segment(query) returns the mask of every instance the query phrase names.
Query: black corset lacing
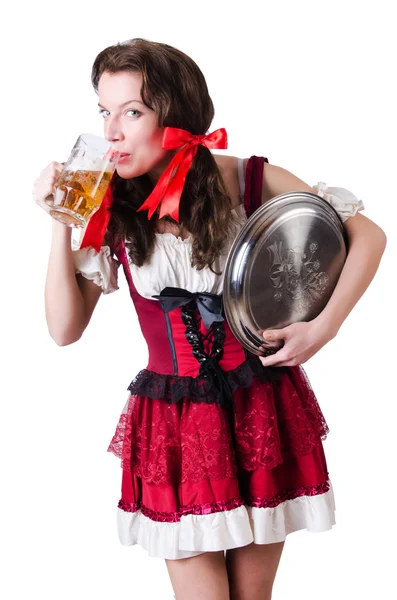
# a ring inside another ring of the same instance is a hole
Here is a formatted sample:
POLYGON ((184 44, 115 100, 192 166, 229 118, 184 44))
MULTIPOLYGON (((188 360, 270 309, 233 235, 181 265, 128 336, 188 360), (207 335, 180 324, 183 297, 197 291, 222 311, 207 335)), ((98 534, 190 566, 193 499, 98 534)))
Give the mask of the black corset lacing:
POLYGON ((225 408, 232 405, 235 413, 234 394, 226 374, 220 367, 219 362, 222 357, 225 337, 222 296, 208 293, 194 293, 178 288, 165 288, 160 294, 154 297, 159 299, 163 309, 166 313, 180 306, 182 321, 186 327, 185 336, 192 348, 193 355, 200 363, 199 375, 201 380, 200 388, 193 385, 194 393, 198 398, 206 396, 215 388, 217 392, 215 396, 216 402, 225 408), (202 317, 207 332, 205 336, 198 328, 198 319, 202 317), (210 354, 206 353, 204 349, 204 341, 212 338, 210 354), (202 387, 202 379, 208 380, 208 386, 202 387))
POLYGON ((220 366, 219 362, 222 357, 224 349, 225 331, 223 321, 216 321, 212 322, 206 335, 199 331, 196 319, 196 308, 195 301, 193 300, 186 305, 182 307, 181 312, 182 320, 186 327, 185 335, 187 340, 192 347, 192 352, 194 356, 200 364, 200 368, 199 375, 203 378, 208 380, 208 388, 204 393, 200 394, 199 388, 196 392, 196 396, 206 395, 215 387, 219 393, 216 396, 219 404, 224 408, 233 404, 234 413, 236 409, 234 401, 234 395, 226 374, 220 366), (208 338, 212 339, 211 349, 208 355, 204 350, 204 343, 208 338))

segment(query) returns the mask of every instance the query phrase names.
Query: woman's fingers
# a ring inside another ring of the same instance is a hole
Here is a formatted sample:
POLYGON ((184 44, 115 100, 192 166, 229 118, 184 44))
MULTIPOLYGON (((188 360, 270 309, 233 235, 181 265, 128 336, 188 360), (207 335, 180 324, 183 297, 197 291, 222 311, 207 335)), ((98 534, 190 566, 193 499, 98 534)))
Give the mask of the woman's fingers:
POLYGON ((33 187, 33 198, 36 203, 45 209, 48 209, 53 203, 54 187, 63 169, 65 163, 60 163, 53 161, 43 170, 35 181, 33 187))

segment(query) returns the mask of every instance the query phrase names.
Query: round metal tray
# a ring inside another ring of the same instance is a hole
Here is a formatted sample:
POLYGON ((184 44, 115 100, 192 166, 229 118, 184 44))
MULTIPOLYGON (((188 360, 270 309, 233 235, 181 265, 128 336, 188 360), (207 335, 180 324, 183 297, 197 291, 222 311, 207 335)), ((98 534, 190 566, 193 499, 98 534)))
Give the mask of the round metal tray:
POLYGON ((249 218, 232 245, 226 261, 223 294, 226 318, 235 336, 249 352, 259 355, 271 354, 280 349, 268 344, 262 336, 264 330, 285 327, 294 322, 312 320, 324 309, 337 283, 347 255, 347 241, 343 223, 335 209, 323 198, 309 192, 291 192, 275 197, 262 206, 249 218))

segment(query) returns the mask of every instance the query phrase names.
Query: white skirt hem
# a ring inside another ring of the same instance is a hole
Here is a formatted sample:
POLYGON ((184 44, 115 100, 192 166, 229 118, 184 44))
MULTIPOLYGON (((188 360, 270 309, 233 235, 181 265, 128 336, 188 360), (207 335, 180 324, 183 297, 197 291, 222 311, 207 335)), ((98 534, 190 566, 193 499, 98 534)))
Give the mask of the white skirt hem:
POLYGON ((310 532, 317 533, 328 531, 335 525, 335 503, 332 485, 329 480, 330 488, 326 493, 313 496, 302 496, 284 502, 273 508, 261 508, 242 506, 231 510, 202 515, 184 515, 179 522, 156 522, 142 514, 140 510, 133 513, 117 508, 117 525, 120 544, 127 546, 138 545, 145 549, 150 557, 162 558, 171 560, 187 558, 199 555, 205 552, 226 550, 244 546, 253 542, 257 544, 267 544, 285 541, 287 534, 304 529, 310 532))

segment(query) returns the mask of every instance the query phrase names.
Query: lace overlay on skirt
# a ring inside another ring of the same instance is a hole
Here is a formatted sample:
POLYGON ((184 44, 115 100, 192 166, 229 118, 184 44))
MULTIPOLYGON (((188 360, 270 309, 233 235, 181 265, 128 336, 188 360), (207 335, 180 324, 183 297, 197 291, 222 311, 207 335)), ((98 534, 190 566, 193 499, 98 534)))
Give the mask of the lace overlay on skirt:
MULTIPOLYGON (((264 381, 253 373, 248 377, 249 360, 245 364, 246 386, 235 387, 234 396, 235 414, 231 407, 224 408, 217 403, 195 402, 194 396, 184 395, 169 403, 161 399, 157 400, 145 395, 131 394, 125 406, 108 450, 121 459, 121 466, 150 483, 176 485, 190 481, 217 480, 235 477, 238 467, 250 472, 261 467, 271 469, 294 456, 308 454, 325 439, 329 430, 309 382, 301 366, 285 368, 274 381, 264 381)), ((150 379, 151 373, 143 371, 138 377, 142 382, 150 379)), ((230 375, 231 379, 236 376, 236 371, 230 375)), ((186 392, 192 392, 187 385, 186 392)))

